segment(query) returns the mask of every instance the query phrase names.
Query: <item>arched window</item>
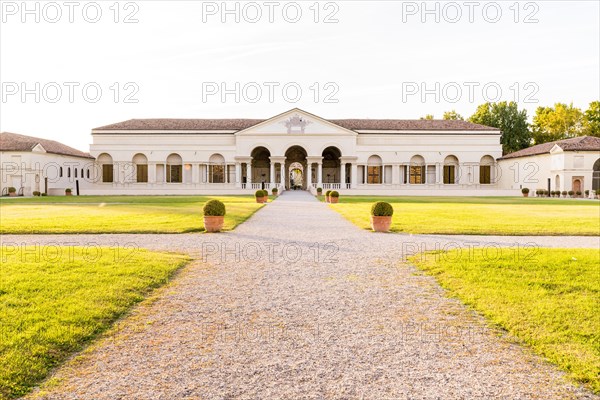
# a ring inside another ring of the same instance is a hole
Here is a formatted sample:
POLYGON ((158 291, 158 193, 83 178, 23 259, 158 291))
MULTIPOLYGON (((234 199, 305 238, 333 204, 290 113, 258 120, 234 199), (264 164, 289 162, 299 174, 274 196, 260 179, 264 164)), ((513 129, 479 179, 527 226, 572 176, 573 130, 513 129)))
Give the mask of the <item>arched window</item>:
POLYGON ((144 154, 138 153, 132 158, 132 162, 135 170, 136 182, 141 183, 148 183, 148 171, 147 158, 144 154))
POLYGON ((592 187, 592 189, 596 191, 597 194, 600 194, 600 159, 597 159, 593 165, 592 187))
POLYGON ((368 158, 367 173, 367 184, 381 184, 382 182, 383 170, 382 159, 377 155, 373 155, 368 158))
POLYGON ((426 180, 425 173, 425 161, 423 157, 419 155, 416 155, 411 158, 410 165, 410 170, 409 174, 410 178, 410 184, 424 184, 426 180))
POLYGON ((225 161, 224 157, 220 154, 213 154, 209 159, 209 183, 225 183, 225 161))
POLYGON ((67 177, 70 178, 71 176, 71 169, 69 166, 67 169, 67 177))
POLYGON ((169 155, 167 159, 167 172, 166 181, 169 183, 182 183, 183 170, 182 163, 182 159, 180 155, 174 153, 169 155))
POLYGON ((443 172, 443 184, 454 184, 458 183, 458 164, 459 166, 458 157, 451 155, 446 157, 444 161, 443 172))
POLYGON ((77 178, 78 176, 78 169, 76 168, 74 168, 74 177, 77 178))
POLYGON ((90 179, 90 169, 88 168, 87 167, 86 174, 87 179, 90 179))
POLYGON ((97 162, 100 164, 102 172, 102 183, 112 183, 113 181, 114 173, 113 162, 112 158, 109 154, 103 153, 97 157, 97 162))
POLYGON ((80 171, 82 173, 80 175, 82 179, 84 176, 84 170, 82 167, 80 171))
POLYGON ((486 155, 481 158, 480 165, 479 170, 480 168, 479 184, 491 184, 493 179, 492 172, 492 167, 494 164, 494 160, 492 156, 486 155))

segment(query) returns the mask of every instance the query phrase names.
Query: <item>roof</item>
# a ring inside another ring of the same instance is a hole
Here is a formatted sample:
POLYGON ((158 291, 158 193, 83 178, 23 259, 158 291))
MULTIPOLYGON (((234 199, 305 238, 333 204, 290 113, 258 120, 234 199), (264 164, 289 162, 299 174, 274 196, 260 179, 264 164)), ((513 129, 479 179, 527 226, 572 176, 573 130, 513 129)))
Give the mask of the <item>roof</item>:
POLYGON ((75 149, 56 141, 7 132, 0 132, 0 151, 19 151, 30 152, 39 144, 45 149, 47 153, 86 158, 94 158, 89 154, 75 149))
MULTIPOLYGON (((173 131, 181 130, 194 131, 209 131, 213 130, 236 131, 243 130, 268 120, 262 119, 132 119, 126 121, 95 128, 94 131, 134 130, 173 131)), ((409 120, 387 119, 335 119, 327 121, 347 129, 356 131, 365 130, 398 131, 396 130, 419 131, 492 131, 499 132, 499 129, 491 127, 458 120, 409 120)))
POLYGON ((589 136, 580 136, 577 137, 536 145, 505 155, 500 159, 507 159, 530 156, 550 153, 551 149, 557 144, 563 151, 600 151, 600 138, 589 136))

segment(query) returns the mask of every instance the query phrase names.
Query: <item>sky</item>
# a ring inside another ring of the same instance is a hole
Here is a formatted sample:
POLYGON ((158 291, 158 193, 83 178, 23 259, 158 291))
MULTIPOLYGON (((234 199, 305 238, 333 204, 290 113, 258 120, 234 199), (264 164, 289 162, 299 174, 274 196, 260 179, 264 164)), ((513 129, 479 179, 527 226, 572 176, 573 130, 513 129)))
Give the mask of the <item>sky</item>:
POLYGON ((517 101, 532 117, 537 107, 562 102, 586 109, 589 103, 600 98, 600 1, 458 1, 454 2, 368 1, 258 1, 254 2, 150 1, 107 1, 41 2, 1 1, 0 44, 0 130, 57 140, 84 151, 89 150, 92 128, 134 118, 267 118, 297 107, 325 118, 370 118, 415 119, 431 114, 440 119, 445 111, 454 110, 468 118, 485 101, 517 101))

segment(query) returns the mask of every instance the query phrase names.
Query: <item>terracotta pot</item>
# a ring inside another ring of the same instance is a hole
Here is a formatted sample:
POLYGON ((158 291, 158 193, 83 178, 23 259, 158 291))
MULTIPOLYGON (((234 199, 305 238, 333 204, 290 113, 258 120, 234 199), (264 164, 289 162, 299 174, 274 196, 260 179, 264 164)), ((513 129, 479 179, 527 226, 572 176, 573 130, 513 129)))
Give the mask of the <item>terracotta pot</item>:
POLYGON ((263 199, 263 203, 268 203, 268 196, 264 196, 263 199))
POLYGON ((206 232, 210 232, 212 233, 221 231, 222 228, 224 223, 224 216, 204 216, 204 224, 206 232))
POLYGON ((523 193, 523 197, 528 197, 529 193, 523 193))
POLYGON ((9 196, 12 197, 16 197, 17 195, 17 193, 15 192, 9 192, 9 196))
POLYGON ((392 218, 391 216, 371 216, 371 225, 373 230, 377 232, 389 232, 390 226, 391 226, 392 218))
POLYGON ((260 204, 264 203, 264 198, 262 197, 257 197, 255 198, 257 203, 262 203, 260 204))
POLYGON ((339 199, 338 197, 330 197, 330 203, 334 204, 338 203, 339 199))
POLYGON ((325 199, 326 203, 330 203, 330 196, 325 196, 325 199))
POLYGON ((65 195, 68 196, 72 196, 72 193, 70 192, 66 192, 65 195))

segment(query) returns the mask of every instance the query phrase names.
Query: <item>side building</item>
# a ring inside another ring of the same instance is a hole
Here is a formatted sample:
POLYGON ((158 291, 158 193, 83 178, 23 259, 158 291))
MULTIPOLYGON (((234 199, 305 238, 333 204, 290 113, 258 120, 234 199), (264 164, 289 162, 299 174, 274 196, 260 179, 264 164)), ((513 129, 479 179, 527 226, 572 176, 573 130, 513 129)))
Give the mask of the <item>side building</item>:
POLYGON ((94 185, 96 164, 94 158, 90 155, 55 141, 2 131, 0 135, 0 191, 3 196, 8 195, 8 188, 15 187, 17 195, 30 196, 36 191, 53 195, 64 195, 66 188, 72 189, 73 194, 77 194, 77 188, 83 194, 89 194, 87 189, 94 185))

